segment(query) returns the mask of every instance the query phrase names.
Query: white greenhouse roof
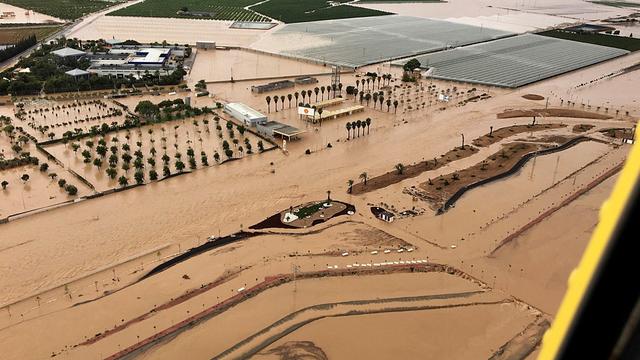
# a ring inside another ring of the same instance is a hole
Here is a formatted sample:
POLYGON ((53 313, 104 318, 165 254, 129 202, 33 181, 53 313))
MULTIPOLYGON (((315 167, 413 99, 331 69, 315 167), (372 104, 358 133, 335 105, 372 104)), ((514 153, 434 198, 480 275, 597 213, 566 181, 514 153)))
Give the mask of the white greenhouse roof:
MULTIPOLYGON (((538 81, 627 54, 626 50, 532 34, 525 34, 516 36, 464 47, 423 55, 417 57, 423 68, 432 68, 432 74, 433 78, 514 88, 538 81)), ((405 63, 406 59, 395 63, 400 64, 405 63)))

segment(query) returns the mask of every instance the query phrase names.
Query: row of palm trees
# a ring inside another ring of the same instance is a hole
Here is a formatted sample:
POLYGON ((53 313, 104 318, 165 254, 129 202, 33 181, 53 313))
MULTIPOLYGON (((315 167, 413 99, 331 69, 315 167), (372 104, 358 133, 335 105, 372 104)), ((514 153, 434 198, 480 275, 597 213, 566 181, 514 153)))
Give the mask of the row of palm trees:
POLYGON ((365 83, 368 91, 370 88, 370 83, 372 83, 375 90, 376 81, 377 83, 377 88, 380 89, 380 83, 382 80, 384 86, 389 85, 392 78, 392 74, 383 74, 378 76, 372 77, 367 77, 361 80, 356 78, 356 88, 359 91, 364 91, 365 83), (360 84, 362 84, 362 90, 360 90, 360 84))
POLYGON ((366 127, 367 129, 367 134, 369 134, 369 128, 372 122, 371 118, 367 118, 364 120, 360 120, 349 122, 347 122, 345 126, 348 132, 348 136, 347 140, 351 140, 351 137, 355 138, 356 137, 355 133, 357 129, 357 137, 360 137, 360 129, 362 128, 362 132, 364 136, 364 128, 366 127), (353 131, 353 137, 352 134, 352 129, 353 131))
POLYGON ((300 92, 290 93, 286 95, 277 96, 266 96, 265 99, 268 107, 268 111, 270 114, 270 105, 273 100, 276 113, 278 110, 278 102, 282 103, 281 110, 284 110, 286 100, 288 100, 288 107, 291 108, 291 102, 295 97, 295 104, 299 104, 300 97, 303 103, 305 103, 308 97, 308 102, 310 102, 314 93, 315 95, 315 102, 318 102, 318 95, 321 94, 321 101, 324 100, 324 95, 327 91, 327 99, 331 99, 331 93, 333 90, 333 98, 341 94, 343 85, 340 83, 337 85, 333 85, 316 87, 312 90, 303 90, 300 92))

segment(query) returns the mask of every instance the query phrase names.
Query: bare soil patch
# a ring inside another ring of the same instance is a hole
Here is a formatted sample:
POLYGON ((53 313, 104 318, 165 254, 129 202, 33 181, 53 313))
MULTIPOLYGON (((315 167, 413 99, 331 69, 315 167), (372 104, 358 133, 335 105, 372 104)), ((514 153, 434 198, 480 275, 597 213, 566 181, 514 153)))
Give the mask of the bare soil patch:
POLYGON ((556 108, 540 109, 533 109, 507 110, 497 114, 497 118, 502 119, 508 118, 527 117, 539 116, 552 117, 561 117, 580 118, 604 120, 613 118, 611 116, 588 111, 571 109, 556 108))
POLYGON ((352 194, 357 195, 380 189, 407 179, 415 177, 426 171, 434 170, 449 163, 472 155, 479 151, 475 147, 467 145, 463 148, 457 147, 444 154, 439 158, 435 158, 431 160, 427 160, 414 164, 406 166, 401 174, 394 170, 367 180, 366 186, 363 182, 354 185, 352 188, 352 194))
POLYGON ((463 187, 481 180, 489 178, 506 171, 515 165, 525 154, 538 150, 549 148, 549 145, 527 143, 521 142, 513 142, 503 146, 503 149, 493 154, 481 162, 471 167, 455 172, 443 175, 420 184, 419 186, 422 191, 420 197, 424 200, 430 203, 433 208, 439 208, 444 204, 447 199, 463 187))
POLYGON ((474 140, 473 141, 473 145, 480 147, 484 147, 500 141, 505 138, 518 134, 528 132, 540 131, 544 130, 562 128, 567 125, 554 123, 555 124, 546 124, 524 125, 517 125, 506 127, 501 128, 496 130, 489 134, 484 135, 474 140))
POLYGON ((543 100, 545 99, 543 96, 535 94, 526 94, 522 96, 524 99, 531 100, 543 100))
POLYGON ((588 124, 577 124, 579 125, 575 125, 572 129, 573 133, 582 133, 587 131, 595 127, 594 125, 588 124))

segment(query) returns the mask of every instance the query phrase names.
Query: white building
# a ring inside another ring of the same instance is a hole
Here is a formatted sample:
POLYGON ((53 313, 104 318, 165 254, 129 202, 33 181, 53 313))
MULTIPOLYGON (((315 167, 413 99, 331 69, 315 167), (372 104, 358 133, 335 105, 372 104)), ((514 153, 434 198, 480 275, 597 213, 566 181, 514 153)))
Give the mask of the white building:
POLYGON ((267 116, 248 106, 242 103, 228 103, 224 105, 224 112, 232 116, 246 125, 254 127, 258 124, 264 124, 268 121, 267 116))

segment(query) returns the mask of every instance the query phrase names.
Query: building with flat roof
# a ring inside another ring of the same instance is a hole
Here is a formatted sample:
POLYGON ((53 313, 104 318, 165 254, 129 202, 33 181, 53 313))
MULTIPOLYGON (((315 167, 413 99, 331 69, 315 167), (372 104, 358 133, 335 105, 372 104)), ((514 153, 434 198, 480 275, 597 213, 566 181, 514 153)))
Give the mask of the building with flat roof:
POLYGON ((170 75, 177 67, 185 52, 183 48, 167 46, 165 47, 140 45, 115 45, 107 53, 96 53, 89 55, 91 66, 86 70, 92 73, 102 76, 106 76, 125 77, 132 76, 136 78, 141 78, 146 74, 163 76, 170 75))
POLYGON ((263 124, 267 123, 268 119, 265 115, 250 107, 242 103, 228 103, 224 105, 224 112, 232 116, 246 125, 254 127, 259 124, 263 124))
POLYGON ((267 84, 261 85, 252 86, 251 91, 255 93, 262 93, 270 91, 278 90, 286 88, 290 88, 295 86, 295 83, 289 80, 283 80, 281 81, 271 82, 267 84))
POLYGON ((290 141, 293 139, 297 139, 299 135, 305 132, 304 130, 301 130, 292 126, 275 121, 269 121, 265 123, 257 125, 257 129, 258 133, 269 137, 276 138, 278 137, 286 139, 290 141))

